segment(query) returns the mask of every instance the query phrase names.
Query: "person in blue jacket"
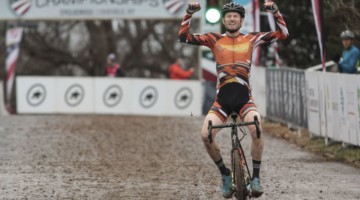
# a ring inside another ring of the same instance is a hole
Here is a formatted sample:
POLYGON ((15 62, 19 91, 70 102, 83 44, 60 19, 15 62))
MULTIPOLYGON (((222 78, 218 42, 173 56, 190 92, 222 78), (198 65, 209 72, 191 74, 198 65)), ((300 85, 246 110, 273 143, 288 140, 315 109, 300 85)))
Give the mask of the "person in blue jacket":
POLYGON ((339 70, 342 73, 346 73, 353 74, 357 73, 357 66, 360 59, 360 52, 358 48, 353 44, 353 41, 355 37, 354 33, 348 30, 346 30, 342 32, 340 36, 342 40, 342 42, 344 49, 342 53, 342 55, 338 64, 339 70))

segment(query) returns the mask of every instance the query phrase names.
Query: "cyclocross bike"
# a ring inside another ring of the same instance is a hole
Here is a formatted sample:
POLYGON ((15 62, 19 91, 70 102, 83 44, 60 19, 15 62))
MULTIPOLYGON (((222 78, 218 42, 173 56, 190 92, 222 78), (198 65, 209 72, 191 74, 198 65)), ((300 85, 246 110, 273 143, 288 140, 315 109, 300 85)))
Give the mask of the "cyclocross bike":
POLYGON ((247 135, 244 127, 250 125, 255 125, 256 129, 257 138, 260 138, 261 132, 259 126, 259 122, 257 116, 254 117, 254 121, 250 122, 243 122, 235 123, 238 116, 235 111, 231 113, 232 122, 228 124, 220 125, 213 126, 211 120, 209 120, 208 125, 208 139, 211 144, 213 142, 212 133, 212 129, 221 128, 231 128, 231 138, 232 142, 231 157, 232 181, 233 188, 236 199, 241 200, 245 200, 251 197, 251 193, 250 182, 252 179, 246 159, 243 149, 241 145, 241 142, 245 137, 247 135), (239 140, 238 133, 238 128, 242 134, 241 138, 239 140))

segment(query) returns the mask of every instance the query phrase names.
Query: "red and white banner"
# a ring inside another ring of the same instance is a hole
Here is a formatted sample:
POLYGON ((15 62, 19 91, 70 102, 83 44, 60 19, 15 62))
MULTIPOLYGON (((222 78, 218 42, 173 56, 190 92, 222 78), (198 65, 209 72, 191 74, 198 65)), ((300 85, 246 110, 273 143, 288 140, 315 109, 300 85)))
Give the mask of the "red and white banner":
POLYGON ((322 6, 322 0, 311 0, 312 4, 313 12, 316 28, 318 39, 320 51, 321 61, 322 61, 323 71, 325 70, 325 55, 324 46, 323 29, 323 25, 322 6))
POLYGON ((6 64, 6 102, 8 107, 8 109, 11 102, 11 97, 14 80, 16 68, 17 59, 19 54, 19 50, 20 50, 19 46, 22 38, 23 30, 21 27, 15 27, 17 28, 12 28, 6 31, 6 61, 5 59, 6 64))
MULTIPOLYGON (((252 1, 253 5, 253 20, 254 32, 260 32, 260 11, 259 0, 254 0, 252 1)), ((255 66, 259 66, 260 62, 260 58, 261 46, 258 46, 253 53, 253 59, 252 59, 255 66)))
MULTIPOLYGON (((275 65, 276 67, 280 67, 281 63, 281 61, 280 57, 278 53, 278 44, 277 42, 273 42, 270 47, 274 49, 275 59, 275 65)), ((276 24, 274 19, 274 15, 268 12, 267 14, 270 28, 271 28, 271 31, 275 32, 276 30, 276 24)), ((269 2, 270 1, 271 3, 271 0, 265 0, 265 2, 269 2)))

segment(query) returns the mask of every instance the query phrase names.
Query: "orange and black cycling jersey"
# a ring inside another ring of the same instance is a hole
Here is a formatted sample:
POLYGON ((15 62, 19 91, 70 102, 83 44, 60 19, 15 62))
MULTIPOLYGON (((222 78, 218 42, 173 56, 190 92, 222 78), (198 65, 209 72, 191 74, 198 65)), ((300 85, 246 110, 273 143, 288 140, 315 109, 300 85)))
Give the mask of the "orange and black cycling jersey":
POLYGON ((273 42, 279 39, 285 39, 288 35, 288 31, 284 20, 280 14, 276 18, 279 30, 274 32, 256 32, 244 34, 241 34, 235 37, 231 37, 225 34, 214 33, 198 34, 190 34, 189 32, 191 17, 193 15, 186 14, 182 21, 178 36, 180 42, 196 45, 201 45, 209 47, 212 51, 215 58, 218 78, 219 82, 218 88, 219 88, 228 83, 237 82, 247 86, 250 90, 249 83, 249 76, 251 67, 252 53, 253 49, 258 46, 265 43, 273 42))

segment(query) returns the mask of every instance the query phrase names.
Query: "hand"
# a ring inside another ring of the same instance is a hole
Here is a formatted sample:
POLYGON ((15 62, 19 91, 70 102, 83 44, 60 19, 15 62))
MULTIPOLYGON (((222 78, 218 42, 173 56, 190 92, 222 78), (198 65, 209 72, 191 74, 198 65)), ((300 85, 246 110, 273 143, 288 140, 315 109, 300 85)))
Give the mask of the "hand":
POLYGON ((274 2, 266 2, 268 3, 264 3, 264 10, 267 12, 269 12, 273 14, 276 14, 279 10, 277 6, 274 2))
POLYGON ((200 4, 196 2, 189 2, 188 5, 188 9, 187 7, 186 11, 188 14, 193 14, 201 9, 200 4))

